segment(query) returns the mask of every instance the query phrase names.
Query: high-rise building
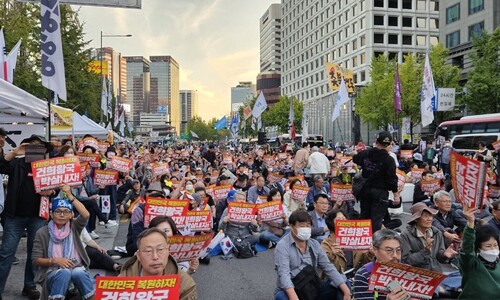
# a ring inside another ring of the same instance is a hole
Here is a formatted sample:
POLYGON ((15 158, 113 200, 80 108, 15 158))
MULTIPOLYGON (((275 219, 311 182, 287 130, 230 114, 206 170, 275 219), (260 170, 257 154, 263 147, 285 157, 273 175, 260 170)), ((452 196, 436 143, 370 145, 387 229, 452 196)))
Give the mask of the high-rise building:
POLYGON ((241 82, 236 86, 231 88, 231 112, 238 112, 239 108, 243 106, 245 101, 248 101, 252 99, 256 96, 256 86, 250 81, 246 82, 241 82))
POLYGON ((131 120, 135 126, 140 124, 140 113, 143 112, 150 113, 150 62, 147 58, 140 56, 128 56, 125 57, 127 64, 127 101, 126 103, 130 105, 131 111, 128 117, 130 122, 131 120))
MULTIPOLYGON (((353 71, 353 80, 355 85, 362 86, 370 81, 370 63, 373 56, 385 54, 401 63, 405 54, 424 53, 433 45, 438 44, 439 26, 439 0, 362 0, 358 1, 316 0, 304 1, 282 0, 282 60, 281 93, 303 101, 308 114, 309 132, 322 133, 326 139, 333 139, 340 142, 349 142, 360 137, 354 137, 352 121, 354 103, 347 103, 338 120, 340 126, 332 126, 330 120, 334 102, 333 93, 328 86, 328 76, 325 66, 326 62, 334 63, 353 71)), ((367 142, 371 137, 367 135, 362 138, 367 142)))
POLYGON ((180 133, 181 116, 179 96, 179 64, 172 56, 150 56, 151 66, 151 106, 156 105, 156 107, 151 107, 151 110, 163 112, 165 108, 170 117, 171 126, 176 127, 176 134, 180 133))
POLYGON ((185 133, 187 124, 193 117, 198 115, 198 92, 195 90, 180 90, 180 97, 181 119, 181 129, 180 133, 185 133))
POLYGON ((467 74, 470 70, 472 66, 472 62, 467 55, 472 47, 472 40, 474 35, 479 35, 484 31, 492 33, 500 24, 500 14, 497 13, 500 9, 500 1, 496 0, 491 1, 477 0, 460 1, 458 0, 452 0, 448 1, 441 1, 439 16, 441 21, 440 26, 440 40, 449 51, 449 55, 448 62, 462 69, 461 83, 464 84, 467 78, 467 74))
MULTIPOLYGON (((121 103, 126 103, 127 93, 127 82, 126 77, 127 75, 126 60, 121 53, 116 51, 110 47, 105 47, 101 48, 97 48, 93 53, 93 57, 97 57, 100 61, 101 54, 105 62, 103 65, 107 67, 103 71, 103 75, 107 77, 111 82, 113 94, 117 99, 121 103)), ((99 72, 101 70, 95 70, 99 72)))

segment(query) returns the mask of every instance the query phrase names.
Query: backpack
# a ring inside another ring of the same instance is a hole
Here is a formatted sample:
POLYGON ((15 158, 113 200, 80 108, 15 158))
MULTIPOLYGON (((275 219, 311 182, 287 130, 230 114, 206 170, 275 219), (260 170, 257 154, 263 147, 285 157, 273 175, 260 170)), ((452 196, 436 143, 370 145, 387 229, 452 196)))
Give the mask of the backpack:
POLYGON ((255 254, 249 242, 245 239, 243 239, 239 237, 236 237, 231 239, 235 247, 234 246, 235 252, 235 256, 238 258, 250 258, 254 256, 255 256, 255 254))
POLYGON ((362 199, 361 198, 363 191, 369 187, 369 178, 366 178, 362 176, 362 172, 357 172, 359 173, 356 173, 352 180, 352 193, 358 201, 362 199))

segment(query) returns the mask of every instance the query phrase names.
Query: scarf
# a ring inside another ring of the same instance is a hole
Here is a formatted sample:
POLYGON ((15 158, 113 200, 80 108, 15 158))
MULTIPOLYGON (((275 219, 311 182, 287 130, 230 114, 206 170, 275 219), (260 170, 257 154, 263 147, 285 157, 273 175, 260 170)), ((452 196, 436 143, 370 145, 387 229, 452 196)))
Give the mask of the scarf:
POLYGON ((51 220, 48 225, 49 237, 49 241, 48 254, 49 258, 55 258, 62 257, 69 258, 74 257, 73 253, 75 253, 74 249, 73 236, 71 232, 70 222, 68 222, 60 229, 58 229, 56 224, 51 220))
POLYGON ((497 264, 499 263, 500 259, 498 258, 493 262, 489 262, 479 255, 478 257, 485 266, 486 268, 490 270, 494 270, 497 264))

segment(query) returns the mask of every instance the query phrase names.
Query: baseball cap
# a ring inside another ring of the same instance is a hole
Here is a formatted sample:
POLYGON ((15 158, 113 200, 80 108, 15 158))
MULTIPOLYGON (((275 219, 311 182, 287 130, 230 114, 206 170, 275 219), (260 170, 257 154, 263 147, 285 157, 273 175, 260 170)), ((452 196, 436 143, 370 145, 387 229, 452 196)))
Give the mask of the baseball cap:
POLYGON ((235 193, 236 195, 236 190, 232 190, 228 192, 227 199, 228 202, 234 201, 235 193))
POLYGON ((384 145, 388 145, 393 141, 391 133, 387 131, 381 131, 377 136, 377 140, 376 138, 377 143, 384 145))
POLYGON ((414 159, 419 161, 423 161, 423 157, 422 154, 418 153, 415 153, 413 156, 414 159))

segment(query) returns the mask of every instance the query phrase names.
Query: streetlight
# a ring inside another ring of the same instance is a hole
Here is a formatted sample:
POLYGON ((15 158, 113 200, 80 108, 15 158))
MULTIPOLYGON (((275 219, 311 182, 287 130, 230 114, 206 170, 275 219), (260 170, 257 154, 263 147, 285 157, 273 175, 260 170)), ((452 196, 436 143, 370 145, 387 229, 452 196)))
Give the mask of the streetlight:
MULTIPOLYGON (((103 38, 125 38, 132 37, 132 34, 103 34, 103 31, 100 31, 100 73, 103 86, 101 88, 101 99, 102 97, 102 92, 104 88, 105 83, 103 79, 103 60, 104 62, 103 53, 103 38)), ((103 112, 101 108, 100 110, 100 123, 102 126, 103 122, 103 112)))

